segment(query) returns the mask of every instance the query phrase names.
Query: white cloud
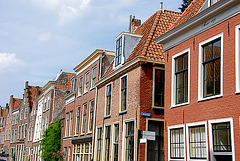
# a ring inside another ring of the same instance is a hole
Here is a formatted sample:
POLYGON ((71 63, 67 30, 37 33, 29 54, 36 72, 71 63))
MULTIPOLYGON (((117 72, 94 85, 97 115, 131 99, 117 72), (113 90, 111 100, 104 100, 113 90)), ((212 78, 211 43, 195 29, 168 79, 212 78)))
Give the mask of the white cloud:
POLYGON ((0 73, 13 72, 19 69, 19 68, 24 66, 24 62, 20 59, 17 58, 15 53, 0 53, 0 73))
POLYGON ((40 33, 42 34, 38 35, 38 40, 43 42, 47 41, 52 37, 51 33, 46 32, 44 33, 40 33))

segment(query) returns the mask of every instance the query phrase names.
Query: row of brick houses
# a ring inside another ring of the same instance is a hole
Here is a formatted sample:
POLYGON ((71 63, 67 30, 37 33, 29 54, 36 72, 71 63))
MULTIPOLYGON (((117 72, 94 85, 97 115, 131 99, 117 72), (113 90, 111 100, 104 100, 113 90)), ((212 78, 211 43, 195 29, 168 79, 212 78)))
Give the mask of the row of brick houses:
POLYGON ((97 49, 75 67, 73 73, 61 72, 52 80, 42 87, 31 86, 26 82, 23 96, 20 100, 10 95, 10 100, 5 109, 1 109, 0 124, 0 143, 1 151, 9 155, 9 160, 28 161, 42 161, 40 147, 43 131, 59 117, 61 121, 61 149, 64 153, 64 160, 69 161, 151 161, 191 161, 195 160, 212 161, 240 161, 239 141, 240 131, 239 95, 240 88, 240 0, 194 0, 183 13, 165 10, 159 10, 143 23, 134 17, 130 17, 129 32, 123 32, 116 36, 116 44, 115 51, 97 49))

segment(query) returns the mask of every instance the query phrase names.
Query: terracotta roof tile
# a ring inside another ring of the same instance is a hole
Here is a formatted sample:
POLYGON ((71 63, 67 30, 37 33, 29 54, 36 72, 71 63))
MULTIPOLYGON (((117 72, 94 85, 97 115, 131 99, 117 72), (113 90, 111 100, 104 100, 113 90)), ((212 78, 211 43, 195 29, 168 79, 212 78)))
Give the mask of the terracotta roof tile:
POLYGON ((14 98, 13 99, 13 109, 15 109, 22 101, 22 99, 14 98))
POLYGON ((153 15, 145 22, 139 27, 136 29, 135 34, 143 35, 137 46, 135 48, 129 57, 126 62, 128 62, 138 56, 143 56, 151 60, 165 62, 165 53, 163 50, 162 44, 158 44, 153 40, 155 39, 166 32, 179 17, 182 14, 177 12, 165 10, 163 11, 159 11, 157 12, 153 15))
POLYGON ((200 9, 203 5, 206 0, 193 0, 191 3, 185 10, 182 14, 181 17, 179 17, 177 21, 172 25, 170 29, 171 29, 179 25, 192 17, 197 14, 200 9))
POLYGON ((1 117, 5 117, 6 115, 6 109, 1 109, 1 117))
POLYGON ((67 85, 57 84, 55 84, 55 88, 57 89, 61 89, 70 91, 71 87, 71 79, 70 78, 75 75, 77 74, 64 72, 62 72, 67 74, 68 81, 67 85))

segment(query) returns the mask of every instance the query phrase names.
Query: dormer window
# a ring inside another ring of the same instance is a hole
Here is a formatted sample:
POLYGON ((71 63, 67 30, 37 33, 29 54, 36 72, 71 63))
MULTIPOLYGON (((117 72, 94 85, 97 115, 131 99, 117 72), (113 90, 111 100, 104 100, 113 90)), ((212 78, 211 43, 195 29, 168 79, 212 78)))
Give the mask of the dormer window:
POLYGON ((122 50, 122 37, 121 37, 117 40, 116 45, 116 55, 115 62, 115 66, 119 66, 117 65, 121 64, 122 50))
POLYGON ((209 6, 211 6, 217 2, 221 0, 209 0, 209 6))

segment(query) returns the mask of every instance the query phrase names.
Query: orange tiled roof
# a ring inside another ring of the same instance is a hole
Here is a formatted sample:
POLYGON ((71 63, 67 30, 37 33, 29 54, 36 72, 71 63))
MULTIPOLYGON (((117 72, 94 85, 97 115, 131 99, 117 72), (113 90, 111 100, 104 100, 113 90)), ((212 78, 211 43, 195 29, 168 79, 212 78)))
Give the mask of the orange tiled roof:
POLYGON ((195 16, 203 5, 206 0, 193 0, 191 3, 185 10, 182 14, 181 17, 179 17, 177 21, 172 25, 170 29, 171 29, 179 25, 192 17, 195 16))
POLYGON ((22 99, 14 98, 13 99, 13 109, 15 109, 22 101, 22 99))
MULTIPOLYGON (((168 30, 172 25, 181 15, 181 13, 172 11, 165 10, 163 11, 158 11, 147 20, 140 26, 138 27, 134 33, 142 36, 141 40, 139 42, 132 52, 128 59, 127 59, 126 63, 130 61, 139 56, 143 56, 146 58, 151 60, 165 62, 165 52, 164 52, 162 44, 158 44, 153 40, 155 39, 161 35, 168 31, 168 30)), ((111 65, 103 77, 104 77, 113 71, 113 62, 111 65)))
POLYGON ((1 117, 5 117, 6 115, 6 109, 1 109, 1 117))
POLYGON ((60 84, 55 84, 55 88, 58 89, 70 90, 71 88, 71 79, 70 78, 75 75, 77 74, 64 72, 62 73, 66 73, 68 78, 68 81, 67 86, 60 84))
POLYGON ((158 11, 139 27, 136 29, 135 34, 143 35, 140 41, 133 51, 129 57, 126 62, 128 62, 138 56, 143 56, 151 60, 165 62, 165 53, 163 50, 162 44, 158 44, 153 40, 155 39, 166 32, 179 17, 180 17, 181 13, 172 11, 165 10, 163 11, 158 11))

